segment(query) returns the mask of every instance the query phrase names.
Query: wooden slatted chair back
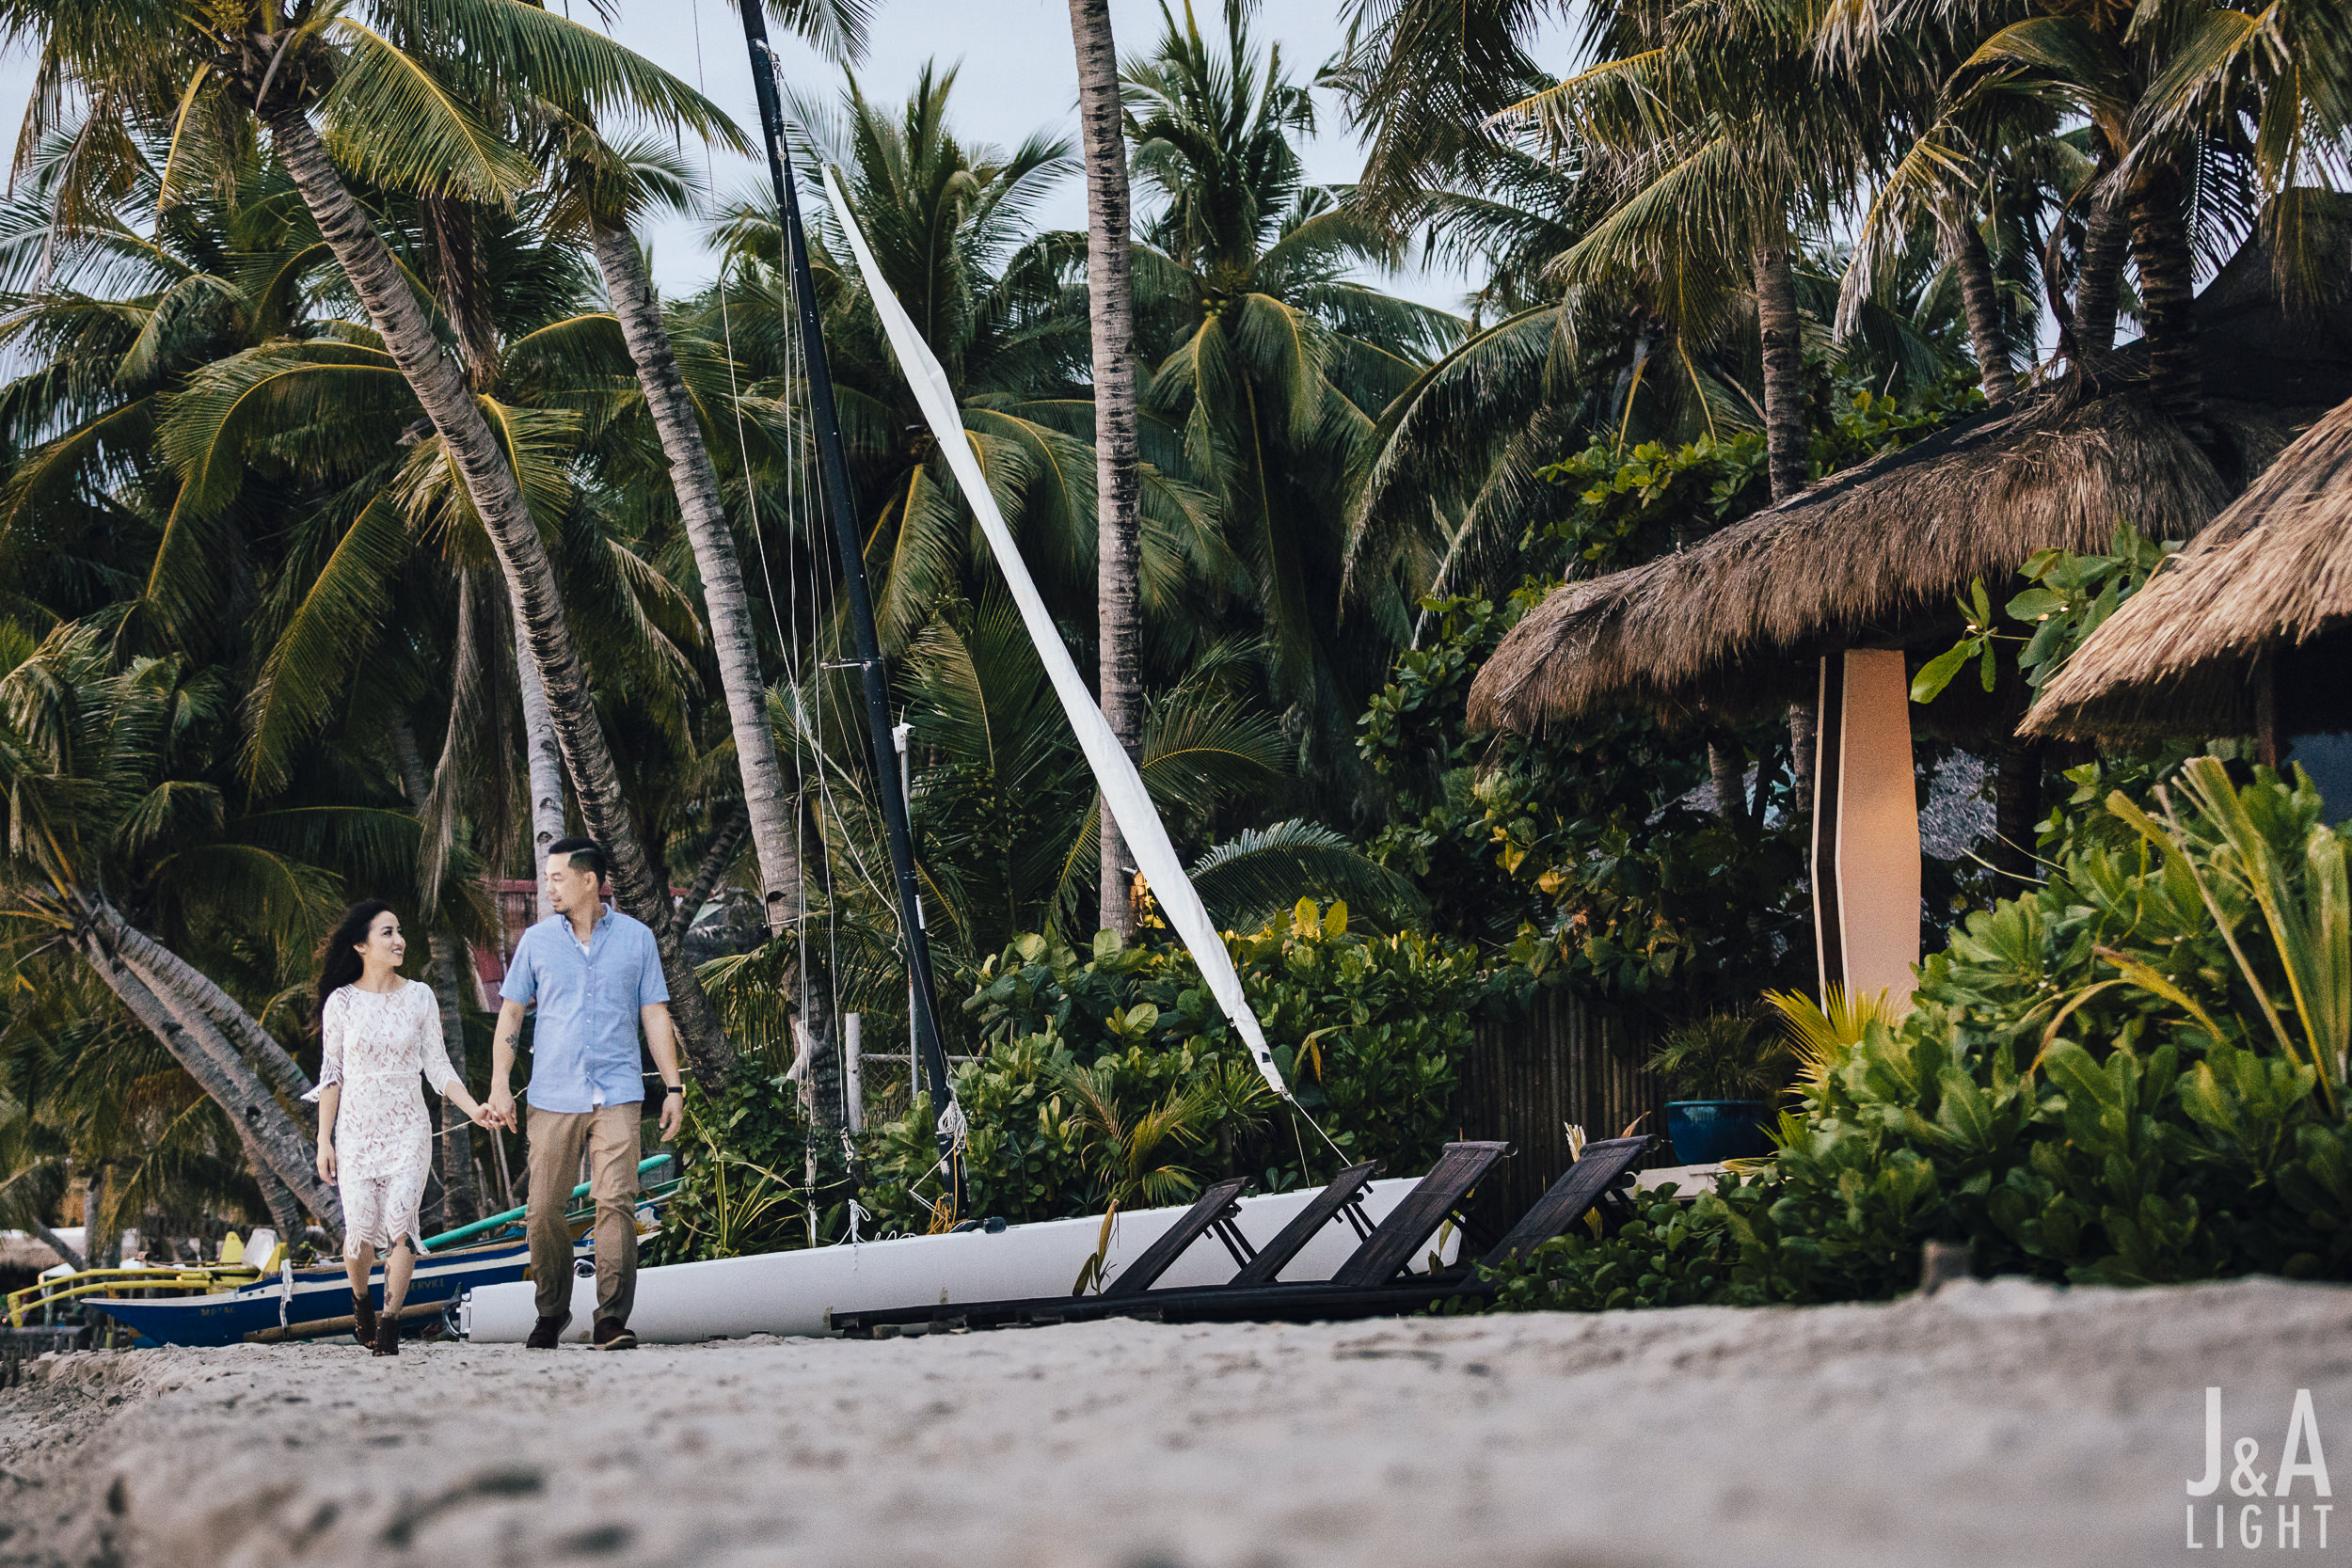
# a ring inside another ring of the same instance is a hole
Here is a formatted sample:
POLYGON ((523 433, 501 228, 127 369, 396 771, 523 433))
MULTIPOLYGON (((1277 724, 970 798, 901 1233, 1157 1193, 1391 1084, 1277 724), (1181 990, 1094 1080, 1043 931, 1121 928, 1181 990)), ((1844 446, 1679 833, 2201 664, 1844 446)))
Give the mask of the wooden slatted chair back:
POLYGON ((1367 1162, 1342 1171, 1295 1215, 1232 1279, 1231 1288, 1252 1288, 1274 1283, 1279 1274, 1327 1224, 1336 1219, 1343 1209, 1356 1202, 1378 1168, 1378 1162, 1367 1162))
POLYGON ((1179 1220, 1152 1243, 1101 1292, 1107 1298, 1143 1293, 1181 1257, 1185 1250, 1218 1222, 1237 1212, 1236 1199, 1248 1179, 1235 1176, 1211 1184, 1179 1220))
POLYGON ((1579 1222, 1636 1163, 1653 1141, 1647 1135, 1587 1142, 1576 1161, 1481 1261, 1493 1267, 1561 1234, 1579 1222))
POLYGON ((1333 1275, 1330 1284, 1341 1289, 1369 1289, 1385 1285, 1410 1263, 1449 1214, 1512 1147, 1504 1141, 1448 1143, 1437 1163, 1420 1183, 1399 1202, 1333 1275))

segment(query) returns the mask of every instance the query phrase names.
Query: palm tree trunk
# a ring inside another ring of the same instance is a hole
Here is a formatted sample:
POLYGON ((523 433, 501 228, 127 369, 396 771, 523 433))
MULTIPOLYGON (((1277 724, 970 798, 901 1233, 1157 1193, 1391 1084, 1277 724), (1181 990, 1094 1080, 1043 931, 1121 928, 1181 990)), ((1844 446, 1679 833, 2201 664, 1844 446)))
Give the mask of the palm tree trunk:
MULTIPOLYGON (((829 955, 822 948, 804 944, 793 973, 798 990, 796 1013, 807 1055, 812 1127, 819 1137, 828 1141, 836 1139, 845 1124, 845 1077, 841 1062, 829 955)), ((813 812, 804 806, 796 811, 795 825, 803 851, 803 863, 820 863, 823 852, 813 812)), ((807 930, 805 887, 801 903, 792 911, 794 922, 804 934, 807 930)))
MULTIPOLYGON (((1130 755, 1139 757, 1142 736, 1138 586, 1140 501, 1133 289, 1130 252, 1131 213, 1116 50, 1107 0, 1069 0, 1079 82, 1081 135, 1089 193, 1088 268, 1097 467, 1099 691, 1104 720, 1130 755)), ((1130 939, 1136 929, 1127 872, 1128 851, 1111 813, 1101 811, 1101 926, 1130 939)))
MULTIPOLYGON (((675 916, 674 934, 682 942, 704 904, 707 902, 739 854, 750 827, 750 818, 739 801, 722 809, 719 824, 697 868, 695 878, 675 916)), ((797 908, 785 911, 787 919, 797 914, 797 908)))
POLYGON ((119 1266, 119 1259, 115 1255, 113 1228, 104 1225, 104 1192, 110 1181, 110 1166, 102 1163, 86 1175, 83 1212, 86 1255, 92 1268, 105 1269, 119 1266))
MULTIPOLYGON (((34 1236, 52 1250, 73 1270, 78 1272, 87 1267, 84 1254, 72 1247, 56 1231, 37 1218, 30 1222, 29 1227, 34 1236)), ((86 1243, 89 1236, 86 1227, 86 1243)))
POLYGON ((553 912, 543 877, 549 847, 565 834, 562 753, 538 666, 532 655, 526 629, 517 615, 515 626, 517 680, 524 724, 532 852, 537 916, 544 919, 553 912))
MULTIPOLYGON (((169 1006, 169 992, 154 990, 122 958, 110 936, 132 928, 102 902, 97 909, 106 933, 94 922, 76 938, 77 950, 112 992, 227 1115, 267 1196, 274 1178, 294 1198, 339 1230, 342 1219, 338 1196, 316 1178, 312 1148, 256 1076, 237 1057, 234 1048, 190 1005, 169 1006)), ((294 1213, 290 1235, 300 1236, 300 1213, 294 1213)))
POLYGON ((1790 704, 1788 714, 1792 802, 1797 814, 1810 816, 1814 802, 1818 721, 1817 704, 1809 699, 1790 704))
POLYGON ((657 933, 678 1035, 696 1069, 714 1083, 725 1079, 734 1059, 696 976, 668 932, 672 904, 635 832, 535 520, 494 435, 455 363, 437 340, 401 267, 333 167, 313 127, 297 108, 268 115, 275 150, 407 383, 439 436, 497 553, 526 632, 530 657, 546 689, 549 713, 587 826, 609 856, 616 903, 657 933))
MULTIPOLYGON (((471 1121, 449 1097, 441 1101, 441 1135, 436 1142, 446 1229, 469 1223, 480 1215, 473 1185, 471 1121)), ((436 921, 430 906, 419 911, 428 929, 428 977, 438 1006, 445 1046, 461 1076, 465 1071, 467 1053, 460 984, 464 962, 460 946, 436 921)), ((404 789, 421 817, 425 811, 431 789, 411 723, 405 713, 394 718, 390 737, 404 789)))
POLYGON ((2079 265, 2072 332, 2078 354, 2094 366, 2098 358, 2112 350, 2118 319, 2122 268, 2131 245, 2132 229, 2122 202, 2095 199, 2087 216, 2079 265))
POLYGON ((1744 773, 1737 751, 1710 741, 1707 748, 1711 783, 1714 791, 1718 815, 1726 822, 1738 825, 1746 821, 1744 773))
POLYGON ((761 876, 763 911, 771 935, 781 932, 800 900, 801 863, 794 826, 794 792, 784 779, 769 718, 754 622, 715 470, 662 321, 660 306, 637 241, 626 229, 593 224, 594 249, 657 428, 703 586, 710 634, 729 715, 754 848, 761 876))
MULTIPOLYGON (((1754 264, 1762 359, 1769 480, 1772 498, 1777 503, 1798 493, 1805 484, 1808 464, 1804 425, 1801 320, 1796 302, 1793 271, 1785 230, 1779 230, 1755 250, 1754 264)), ((1810 811, 1813 794, 1815 716, 1813 702, 1802 699, 1788 707, 1793 785, 1799 810, 1810 811)))
POLYGON ((1988 404, 1996 408, 2006 404, 2014 392, 2015 375, 2008 333, 2002 318, 1996 281, 1987 247, 1969 213, 1958 212, 1947 226, 1947 250, 1958 278, 1972 346, 1979 367, 1979 383, 1988 404))
POLYGON ((2148 343, 2148 390, 2156 404, 2201 440, 2204 436, 2201 371, 2192 306, 2194 273, 2186 223, 2182 175, 2176 165, 2158 162, 2145 169, 2132 186, 2128 203, 2131 246, 2138 274, 2144 334, 2148 343))
MULTIPOLYGON (((102 917, 109 927, 109 937, 124 961, 150 989, 169 999, 184 999, 220 1035, 241 1061, 258 1072, 268 1089, 308 1111, 310 1103, 301 1098, 310 1092, 311 1082, 291 1056, 242 1006, 206 975, 151 937, 133 927, 109 908, 102 917)), ((307 1116, 295 1112, 295 1121, 314 1126, 315 1112, 307 1116)))
POLYGON ((1805 484, 1808 465, 1804 419, 1801 319, 1796 300, 1793 270, 1787 235, 1781 231, 1756 247, 1754 263, 1762 358, 1765 418, 1771 495, 1775 503, 1796 494, 1805 484))

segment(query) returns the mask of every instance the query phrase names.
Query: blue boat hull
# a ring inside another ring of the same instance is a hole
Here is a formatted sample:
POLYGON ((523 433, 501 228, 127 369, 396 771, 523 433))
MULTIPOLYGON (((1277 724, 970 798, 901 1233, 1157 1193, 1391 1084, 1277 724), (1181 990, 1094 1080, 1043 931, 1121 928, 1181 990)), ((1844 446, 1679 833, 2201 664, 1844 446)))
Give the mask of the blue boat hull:
MULTIPOLYGON (((332 1265, 295 1270, 291 1296, 282 1279, 268 1279, 218 1294, 142 1299, 104 1297, 85 1299, 85 1307, 131 1329, 138 1345, 221 1345, 237 1343, 257 1331, 347 1316, 351 1311, 350 1286, 343 1269, 332 1265)), ((529 1260, 527 1242, 516 1236, 476 1246, 426 1256, 417 1263, 405 1299, 410 1306, 452 1302, 469 1289, 524 1279, 529 1260)), ((383 1298, 383 1265, 373 1271, 371 1295, 380 1307, 383 1298)), ((576 1244, 578 1255, 587 1256, 592 1245, 585 1236, 576 1244)))

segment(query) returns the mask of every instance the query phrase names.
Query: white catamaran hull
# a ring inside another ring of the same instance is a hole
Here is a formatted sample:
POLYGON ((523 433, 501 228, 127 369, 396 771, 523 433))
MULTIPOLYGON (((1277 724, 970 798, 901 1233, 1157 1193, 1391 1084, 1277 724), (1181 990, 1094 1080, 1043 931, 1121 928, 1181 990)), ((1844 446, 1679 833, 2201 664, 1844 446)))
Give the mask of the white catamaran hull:
MULTIPOLYGON (((687 1263, 640 1270, 630 1326, 644 1342, 678 1343, 757 1334, 819 1336, 829 1333, 831 1312, 1047 1296, 1069 1292, 1101 1235, 1100 1216, 1012 1226, 995 1234, 976 1230, 687 1263)), ((535 1323, 534 1287, 526 1280, 472 1290, 460 1306, 459 1331, 474 1342, 520 1342, 535 1323)), ((1292 1283, 1327 1279, 1358 1244, 1358 1235, 1343 1220, 1334 1220, 1309 1243, 1279 1277, 1292 1283)), ((1111 1279, 1185 1211, 1171 1207, 1126 1212, 1117 1224, 1105 1263, 1111 1279)), ((1203 1235, 1162 1276, 1156 1288, 1223 1285, 1237 1266, 1214 1235, 1203 1235)), ((1315 1193, 1310 1190, 1240 1199, 1239 1228, 1254 1246, 1265 1244, 1315 1193)), ((576 1278, 566 1341, 584 1342, 592 1332, 596 1300, 594 1277, 576 1278)), ((1410 1178, 1371 1182, 1364 1206, 1375 1224, 1416 1184, 1410 1178)), ((1454 1261, 1459 1238, 1448 1227, 1436 1246, 1443 1264, 1454 1261)))

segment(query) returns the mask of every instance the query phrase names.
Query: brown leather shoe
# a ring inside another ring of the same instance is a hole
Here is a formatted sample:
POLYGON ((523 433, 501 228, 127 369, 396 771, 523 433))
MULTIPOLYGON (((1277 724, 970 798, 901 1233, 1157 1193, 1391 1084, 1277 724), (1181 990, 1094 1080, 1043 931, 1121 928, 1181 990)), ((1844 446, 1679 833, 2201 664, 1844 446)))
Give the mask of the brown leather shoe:
POLYGON ((359 1345, 373 1348, 377 1327, 377 1316, 372 1296, 355 1292, 353 1298, 354 1339, 359 1345))
POLYGON ((571 1322, 571 1314, 566 1311, 559 1316, 541 1316, 536 1319, 533 1328, 526 1339, 526 1348, 543 1350, 555 1349, 563 1332, 571 1322))
POLYGON ((374 1342, 372 1354, 378 1356, 394 1356, 398 1355, 401 1334, 399 1321, 389 1313, 378 1315, 374 1342))
POLYGON ((606 1351, 618 1351, 635 1349, 638 1342, 635 1336, 621 1320, 607 1318, 597 1321, 593 1331, 593 1344, 596 1349, 606 1351))

